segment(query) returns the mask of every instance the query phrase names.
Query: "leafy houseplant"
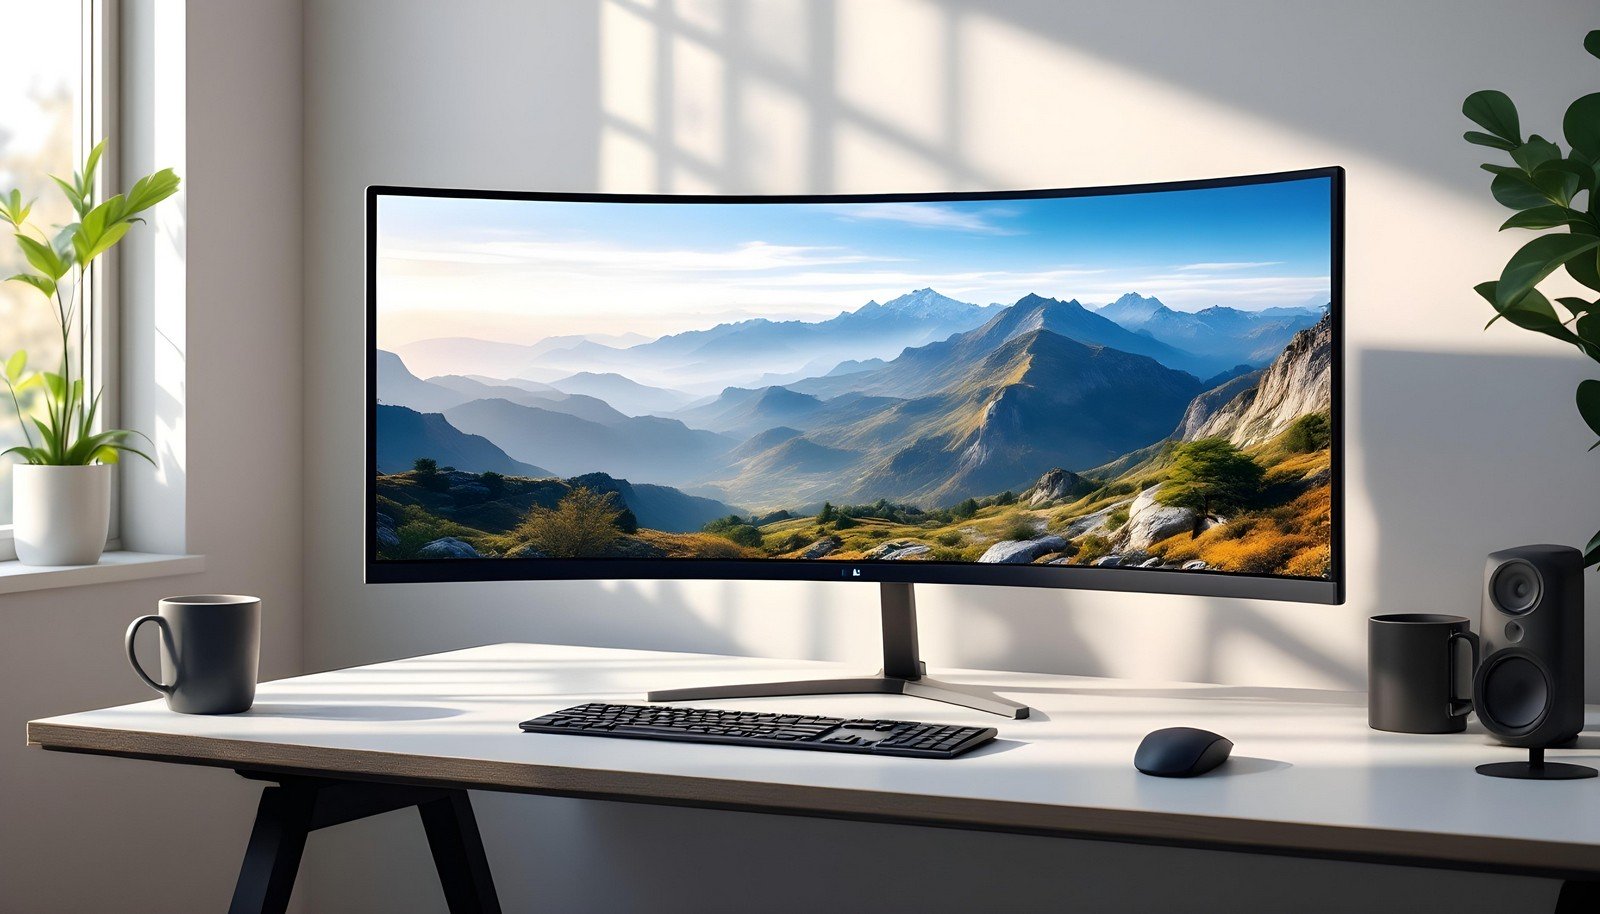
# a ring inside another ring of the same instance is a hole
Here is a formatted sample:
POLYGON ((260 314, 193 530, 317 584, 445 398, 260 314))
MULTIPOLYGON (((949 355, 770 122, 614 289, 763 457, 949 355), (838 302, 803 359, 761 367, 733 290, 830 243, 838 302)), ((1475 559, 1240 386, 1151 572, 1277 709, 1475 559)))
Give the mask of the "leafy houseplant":
POLYGON ((101 392, 85 390, 83 354, 75 367, 69 340, 94 263, 122 240, 144 212, 177 192, 179 177, 169 168, 138 179, 127 192, 96 203, 96 174, 105 145, 103 140, 90 152, 82 170, 69 180, 52 176, 79 220, 48 232, 28 221, 32 207, 15 188, 0 198, 0 219, 11 225, 14 240, 32 270, 7 278, 38 289, 53 307, 59 328, 62 350, 58 371, 28 371, 28 354, 20 349, 3 360, 3 378, 27 443, 0 452, 22 458, 13 475, 15 542, 19 559, 28 564, 91 564, 97 561, 107 539, 110 499, 110 467, 126 452, 154 461, 129 442, 140 434, 128 429, 95 430, 101 392), (36 397, 42 401, 32 415, 23 408, 36 397))
MULTIPOLYGON (((1464 133, 1469 143, 1509 152, 1513 165, 1485 164, 1480 167, 1494 175, 1489 189, 1496 200, 1517 213, 1502 223, 1501 230, 1516 228, 1542 232, 1513 253, 1497 281, 1483 282, 1474 288, 1497 312, 1489 324, 1503 318, 1517 326, 1546 335, 1573 346, 1593 360, 1600 362, 1600 275, 1600 93, 1591 93, 1574 101, 1565 112, 1562 127, 1568 150, 1536 134, 1523 139, 1517 109, 1505 93, 1489 90, 1472 93, 1463 104, 1463 114, 1484 130, 1464 133), (1584 297, 1557 297, 1554 303, 1536 287, 1560 269, 1589 291, 1584 297)), ((1576 387, 1576 407, 1588 427, 1600 436, 1600 380, 1586 379, 1576 387)), ((1596 533, 1585 548, 1585 565, 1600 564, 1600 533, 1596 533)), ((1590 54, 1600 59, 1600 30, 1588 32, 1583 45, 1590 54)))

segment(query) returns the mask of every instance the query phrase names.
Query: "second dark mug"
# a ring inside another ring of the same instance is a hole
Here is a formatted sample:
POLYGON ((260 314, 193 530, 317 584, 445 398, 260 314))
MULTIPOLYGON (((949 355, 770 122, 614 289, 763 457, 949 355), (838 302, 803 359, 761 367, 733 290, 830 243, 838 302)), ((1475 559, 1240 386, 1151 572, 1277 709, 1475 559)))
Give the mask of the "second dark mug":
POLYGON ((1466 617, 1440 614, 1410 613, 1378 615, 1369 618, 1369 727, 1380 730, 1411 733, 1451 733, 1464 731, 1466 715, 1473 709, 1471 698, 1457 696, 1458 683, 1469 683, 1479 661, 1479 640, 1466 617), (1470 666, 1461 671, 1459 640, 1468 643, 1470 666))
POLYGON ((171 710, 191 714, 223 714, 247 711, 253 703, 258 673, 261 601, 257 597, 214 594, 165 598, 159 602, 158 614, 139 617, 128 628, 125 637, 126 651, 136 674, 151 687, 163 693, 171 710), (142 668, 135 652, 135 636, 141 624, 153 621, 161 631, 160 654, 161 681, 154 679, 142 668))

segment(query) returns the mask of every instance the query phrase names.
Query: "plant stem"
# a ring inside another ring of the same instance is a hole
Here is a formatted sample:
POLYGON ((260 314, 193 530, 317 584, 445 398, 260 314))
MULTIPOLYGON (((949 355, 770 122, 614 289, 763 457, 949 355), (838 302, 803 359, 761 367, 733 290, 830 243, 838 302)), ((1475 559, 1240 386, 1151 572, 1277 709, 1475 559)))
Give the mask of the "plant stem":
POLYGON ((27 425, 26 419, 21 408, 19 399, 9 377, 6 377, 6 384, 12 400, 19 425, 24 433, 25 439, 30 448, 36 448, 27 425))

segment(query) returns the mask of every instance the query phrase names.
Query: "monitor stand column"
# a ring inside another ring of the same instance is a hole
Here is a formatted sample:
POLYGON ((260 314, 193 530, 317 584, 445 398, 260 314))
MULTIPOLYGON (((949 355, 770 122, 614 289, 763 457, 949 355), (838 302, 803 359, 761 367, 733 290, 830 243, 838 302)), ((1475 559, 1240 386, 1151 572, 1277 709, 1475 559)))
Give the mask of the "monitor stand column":
POLYGON ((881 596, 884 667, 877 675, 865 677, 698 687, 650 691, 646 698, 651 701, 692 701, 696 700, 876 693, 901 694, 934 700, 1016 719, 1029 717, 1029 708, 980 687, 952 684, 927 677, 919 655, 913 584, 907 583, 880 583, 881 596))

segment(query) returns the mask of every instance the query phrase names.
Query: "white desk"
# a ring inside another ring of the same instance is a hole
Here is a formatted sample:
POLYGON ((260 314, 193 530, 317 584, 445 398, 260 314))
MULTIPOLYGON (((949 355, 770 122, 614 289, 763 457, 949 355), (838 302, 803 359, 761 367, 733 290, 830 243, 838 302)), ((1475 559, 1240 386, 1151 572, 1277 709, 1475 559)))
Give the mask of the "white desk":
MULTIPOLYGON (((640 702, 645 689, 839 675, 833 664, 526 644, 503 644, 264 683, 250 713, 213 717, 172 714, 160 700, 30 722, 28 742, 41 748, 229 767, 287 786, 267 789, 251 852, 266 820, 281 831, 283 809, 268 810, 270 794, 299 786, 306 829, 420 803, 454 910, 497 910, 463 787, 1127 841, 1534 875, 1569 880, 1557 910, 1591 910, 1600 873, 1600 781, 1534 782, 1484 778, 1473 771, 1477 763, 1520 757, 1476 730, 1444 737, 1391 734, 1368 730, 1364 694, 1110 680, 1033 674, 938 671, 941 679, 989 686, 1034 708, 1032 718, 1015 721, 901 696, 749 699, 701 705, 998 726, 997 742, 955 760, 930 760, 521 733, 518 721, 585 701, 640 702), (1145 732, 1174 724, 1213 729, 1236 742, 1233 759, 1213 773, 1187 781, 1145 777, 1131 768, 1132 753, 1145 732), (316 792, 354 782, 395 785, 317 805, 316 792)), ((284 862, 281 838, 247 859, 235 910, 271 910, 292 884, 298 849, 284 862)), ((1551 758, 1600 763, 1600 736, 1586 734, 1572 750, 1551 750, 1551 758)))

